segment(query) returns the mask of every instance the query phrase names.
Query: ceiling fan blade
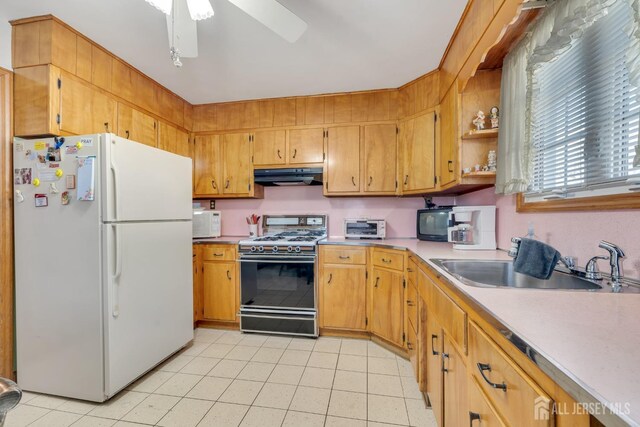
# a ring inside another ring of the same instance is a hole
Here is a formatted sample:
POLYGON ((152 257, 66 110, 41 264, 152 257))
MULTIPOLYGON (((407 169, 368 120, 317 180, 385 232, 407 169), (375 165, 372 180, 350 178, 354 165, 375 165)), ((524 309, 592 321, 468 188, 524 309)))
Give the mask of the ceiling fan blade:
POLYGON ((228 0, 233 4, 289 42, 293 43, 298 40, 308 27, 307 23, 290 11, 276 0, 228 0))
POLYGON ((197 25, 196 21, 192 20, 187 5, 186 0, 175 0, 173 9, 171 15, 166 16, 169 42, 170 47, 178 49, 181 57, 188 57, 190 58, 198 56, 197 25))

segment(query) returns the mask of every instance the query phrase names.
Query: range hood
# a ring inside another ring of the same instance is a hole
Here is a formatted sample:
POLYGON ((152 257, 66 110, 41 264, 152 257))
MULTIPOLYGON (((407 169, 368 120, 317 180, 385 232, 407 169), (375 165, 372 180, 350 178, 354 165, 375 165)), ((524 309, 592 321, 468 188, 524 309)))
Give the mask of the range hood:
POLYGON ((266 186, 281 186, 304 185, 322 185, 322 168, 288 168, 284 169, 258 169, 254 170, 254 178, 255 184, 266 186))

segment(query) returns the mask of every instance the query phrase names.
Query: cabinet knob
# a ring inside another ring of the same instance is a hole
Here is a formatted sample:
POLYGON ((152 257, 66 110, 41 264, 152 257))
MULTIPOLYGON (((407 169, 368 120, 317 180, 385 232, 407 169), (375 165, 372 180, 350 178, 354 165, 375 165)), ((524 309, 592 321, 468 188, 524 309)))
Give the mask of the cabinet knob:
POLYGON ((350 256, 345 256, 341 255, 340 254, 339 259, 345 259, 343 260, 350 259, 350 256))
POLYGON ((477 367, 482 377, 487 384, 496 389, 502 389, 505 393, 507 390, 507 386, 504 382, 500 383, 502 384, 494 383, 488 379, 484 372, 486 371, 491 372, 491 366, 488 364, 481 363, 477 363, 477 367))
POLYGON ((413 301, 409 300, 406 301, 407 305, 407 306, 411 307, 415 306, 415 303, 413 301))
POLYGON ((443 373, 447 373, 449 372, 448 368, 446 368, 445 364, 447 359, 449 358, 449 354, 443 352, 442 355, 442 371, 443 373))
POLYGON ((105 130, 108 134, 110 132, 109 129, 109 122, 105 122, 104 124, 105 130))
POLYGON ((382 260, 381 258, 382 262, 387 263, 391 263, 392 261, 393 260, 389 259, 382 258, 382 260))
POLYGON ((221 253, 214 253, 213 255, 216 257, 221 257, 225 254, 221 253))
POLYGON ((409 342, 407 342, 407 347, 409 350, 413 350, 414 349, 413 345, 409 342))

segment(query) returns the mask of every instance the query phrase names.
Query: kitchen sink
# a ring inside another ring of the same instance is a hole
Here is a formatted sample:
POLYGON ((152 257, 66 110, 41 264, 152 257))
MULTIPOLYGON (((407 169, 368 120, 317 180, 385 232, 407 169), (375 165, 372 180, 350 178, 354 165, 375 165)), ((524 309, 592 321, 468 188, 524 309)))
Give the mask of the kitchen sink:
POLYGON ((595 291, 603 288, 595 282, 555 270, 549 280, 543 280, 515 272, 512 261, 466 260, 431 259, 436 263, 465 284, 478 287, 501 287, 516 288, 582 290, 595 291))

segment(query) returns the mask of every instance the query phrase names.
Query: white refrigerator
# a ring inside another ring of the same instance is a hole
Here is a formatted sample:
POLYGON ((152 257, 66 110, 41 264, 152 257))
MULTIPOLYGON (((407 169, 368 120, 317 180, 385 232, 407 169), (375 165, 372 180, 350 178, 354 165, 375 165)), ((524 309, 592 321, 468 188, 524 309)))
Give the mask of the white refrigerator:
POLYGON ((14 214, 15 248, 16 348, 18 384, 25 390, 99 402, 105 401, 193 339, 192 302, 192 210, 191 197, 192 163, 190 159, 108 134, 96 134, 53 139, 14 140, 14 214))

